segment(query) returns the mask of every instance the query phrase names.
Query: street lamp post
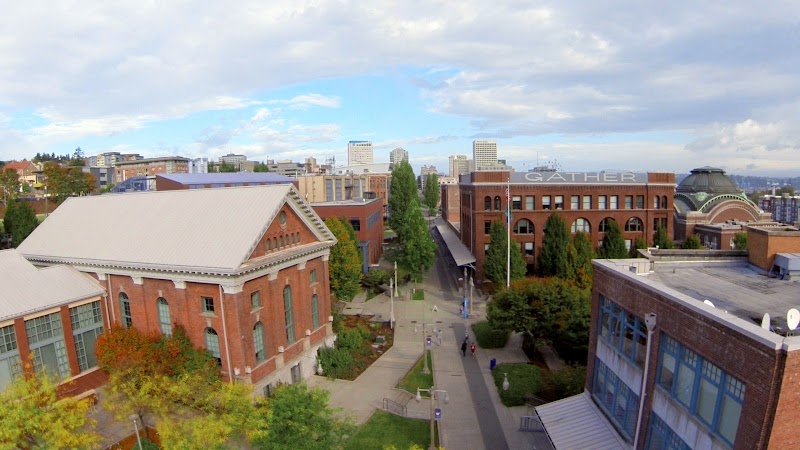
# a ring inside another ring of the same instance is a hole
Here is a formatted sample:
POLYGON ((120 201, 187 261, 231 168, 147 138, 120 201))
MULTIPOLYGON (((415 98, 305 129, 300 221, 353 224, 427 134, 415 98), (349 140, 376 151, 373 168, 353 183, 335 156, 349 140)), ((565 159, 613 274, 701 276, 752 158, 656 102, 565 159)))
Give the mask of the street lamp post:
POLYGON ((429 389, 417 388, 416 402, 420 402, 422 398, 421 396, 421 392, 425 392, 429 393, 431 401, 430 404, 430 443, 429 450, 436 450, 435 441, 434 429, 435 425, 435 403, 436 394, 440 393, 444 395, 443 400, 445 404, 449 404, 449 397, 447 391, 435 389, 433 385, 429 389))
POLYGON ((397 268, 397 263, 395 260, 394 265, 394 294, 395 296, 399 296, 398 293, 398 287, 397 268))
POLYGON ((138 415, 134 414, 130 416, 130 419, 132 419, 134 424, 135 432, 137 439, 139 450, 142 450, 142 445, 138 429, 137 418, 137 416, 138 415))
POLYGON ((393 281, 390 277, 390 328, 393 329, 394 322, 395 320, 393 304, 394 294, 393 285, 393 281))

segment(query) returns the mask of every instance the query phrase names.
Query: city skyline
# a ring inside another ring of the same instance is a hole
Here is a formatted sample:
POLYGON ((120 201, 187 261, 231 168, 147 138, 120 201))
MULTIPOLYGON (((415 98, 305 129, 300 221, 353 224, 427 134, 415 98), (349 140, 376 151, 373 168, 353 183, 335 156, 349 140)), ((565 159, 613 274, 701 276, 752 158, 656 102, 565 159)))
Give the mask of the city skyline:
POLYGON ((800 176, 800 68, 800 34, 792 1, 757 7, 741 1, 718 4, 673 3, 661 5, 577 2, 531 5, 527 2, 390 4, 369 8, 356 4, 281 3, 209 6, 101 3, 75 9, 67 5, 18 5, 4 13, 0 43, 0 160, 31 158, 38 152, 65 154, 80 146, 87 156, 112 151, 152 157, 174 155, 213 160, 228 153, 243 154, 255 161, 335 157, 339 166, 347 161, 347 142, 357 140, 373 141, 375 162, 388 162, 391 149, 404 147, 416 172, 423 164, 447 168, 449 155, 470 154, 473 140, 496 140, 499 157, 521 172, 554 159, 566 171, 620 170, 685 172, 706 165, 724 168, 729 175, 800 176))

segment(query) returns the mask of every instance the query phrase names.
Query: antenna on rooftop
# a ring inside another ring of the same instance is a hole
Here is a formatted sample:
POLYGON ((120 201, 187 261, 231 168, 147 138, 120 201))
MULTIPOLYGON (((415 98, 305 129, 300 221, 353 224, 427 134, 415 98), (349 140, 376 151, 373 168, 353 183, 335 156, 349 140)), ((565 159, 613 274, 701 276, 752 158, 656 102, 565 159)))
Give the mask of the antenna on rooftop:
POLYGON ((800 324, 800 311, 792 307, 787 313, 787 324, 789 328, 789 333, 788 331, 787 336, 793 336, 795 330, 800 324))
POLYGON ((761 326, 764 329, 770 331, 770 317, 769 313, 765 313, 762 319, 761 326))

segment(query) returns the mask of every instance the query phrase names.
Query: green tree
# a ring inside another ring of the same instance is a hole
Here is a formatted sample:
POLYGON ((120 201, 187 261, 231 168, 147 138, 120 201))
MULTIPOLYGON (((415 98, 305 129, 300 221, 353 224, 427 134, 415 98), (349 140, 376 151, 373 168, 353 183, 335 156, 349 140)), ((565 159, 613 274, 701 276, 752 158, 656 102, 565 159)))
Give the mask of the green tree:
POLYGON ((419 203, 413 170, 407 161, 402 161, 395 166, 392 172, 389 194, 389 226, 394 230, 397 235, 399 240, 402 240, 407 226, 408 218, 408 211, 413 203, 419 203))
POLYGON ((740 232, 735 234, 733 239, 735 250, 747 250, 747 232, 740 232))
POLYGON ((238 172, 239 168, 232 164, 226 163, 227 162, 222 162, 217 166, 218 172, 223 173, 227 173, 238 172))
MULTIPOLYGON (((486 254, 484 265, 484 273, 486 277, 498 286, 505 286, 507 281, 507 271, 509 264, 508 230, 504 224, 499 221, 493 221, 490 227, 490 242, 486 254)), ((510 277, 513 281, 524 277, 526 273, 526 265, 522 255, 519 243, 515 242, 511 242, 510 253, 510 277)))
POLYGON ((20 188, 20 183, 17 171, 11 168, 9 168, 0 172, 0 185, 3 189, 3 196, 6 203, 10 199, 14 199, 18 195, 20 188))
POLYGON ((85 165, 84 156, 83 152, 80 147, 77 147, 74 152, 71 159, 69 161, 69 166, 74 167, 82 167, 85 165))
POLYGON ((658 247, 660 249, 672 249, 675 247, 674 243, 670 237, 669 237, 665 228, 661 226, 658 226, 654 235, 653 245, 658 247))
POLYGON ((639 254, 638 249, 646 249, 648 246, 646 240, 642 237, 636 237, 629 253, 630 258, 638 258, 639 254))
POLYGON ((566 225, 561 217, 558 213, 552 213, 548 218, 545 224, 544 233, 542 244, 537 260, 537 269, 540 276, 558 276, 564 278, 570 278, 570 269, 568 261, 568 247, 570 243, 570 235, 566 225))
POLYGON ((430 268, 433 264, 435 260, 435 256, 436 246, 430 234, 427 223, 423 217, 418 202, 412 201, 406 213, 407 218, 404 226, 405 230, 404 234, 399 237, 399 243, 402 250, 399 256, 398 263, 404 269, 413 275, 415 279, 419 279, 419 276, 430 268))
POLYGON ((581 232, 576 232, 571 241, 568 260, 570 268, 573 273, 573 279, 579 287, 586 288, 591 288, 593 276, 593 270, 591 260, 595 257, 590 238, 588 234, 581 232))
POLYGON ((254 440, 254 447, 261 449, 290 449, 305 450, 328 449, 342 449, 348 437, 356 430, 351 422, 337 418, 336 411, 328 406, 329 393, 321 389, 311 389, 301 382, 278 387, 272 396, 266 399, 266 432, 254 440))
POLYGON ((38 225, 38 221, 35 212, 28 202, 18 200, 14 200, 7 204, 6 210, 4 216, 4 228, 6 233, 11 235, 11 243, 12 247, 16 247, 28 237, 38 225))
POLYGON ((424 203, 428 208, 430 217, 431 212, 435 212, 438 206, 440 197, 440 189, 438 175, 434 173, 426 175, 425 186, 423 193, 424 203))
POLYGON ((53 382, 45 372, 31 376, 18 376, 0 395, 0 402, 3 406, 0 416, 0 449, 70 449, 75 448, 88 449, 100 447, 100 437, 94 430, 95 423, 87 414, 91 406, 91 399, 78 400, 71 397, 57 400, 57 384, 53 382))
POLYGON ((353 239, 345 226, 339 218, 328 218, 325 223, 339 242, 331 248, 329 267, 331 292, 340 300, 351 301, 360 289, 360 281, 362 276, 361 267, 362 267, 357 244, 353 239))
POLYGON ((59 202, 70 196, 77 195, 84 195, 90 193, 94 190, 95 178, 92 174, 83 172, 80 167, 63 167, 54 162, 47 162, 44 166, 45 184, 48 194, 54 196, 58 202, 59 202))
POLYGON ((257 162, 254 166, 253 172, 270 172, 268 165, 266 164, 262 161, 263 162, 257 162))
POLYGON ((618 224, 613 220, 609 220, 608 228, 603 238, 601 246, 598 250, 598 254, 600 258, 609 259, 622 259, 628 257, 628 251, 626 247, 618 224))
POLYGON ((491 325, 496 328, 527 332, 538 340, 588 346, 588 339, 590 308, 590 290, 581 288, 571 281, 555 277, 549 278, 526 278, 513 282, 510 288, 496 293, 487 306, 487 317, 491 325))
POLYGON ((685 241, 683 245, 683 249, 700 249, 704 247, 698 235, 693 233, 692 235, 688 236, 685 241))

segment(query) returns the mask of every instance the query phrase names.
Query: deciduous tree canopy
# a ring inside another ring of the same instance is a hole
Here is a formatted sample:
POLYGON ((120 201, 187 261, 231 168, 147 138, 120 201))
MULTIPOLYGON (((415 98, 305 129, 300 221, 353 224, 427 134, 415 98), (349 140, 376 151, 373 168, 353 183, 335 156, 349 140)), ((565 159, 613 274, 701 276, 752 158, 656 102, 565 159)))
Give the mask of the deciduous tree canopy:
POLYGON ((407 212, 412 203, 419 203, 413 169, 407 161, 402 161, 393 168, 389 196, 389 225, 397 234, 401 240, 403 236, 409 219, 407 212))
POLYGON ((29 236, 38 225, 38 221, 35 212, 28 202, 15 200, 8 203, 6 209, 3 220, 5 233, 10 234, 12 247, 16 247, 29 236))
POLYGON ((425 187, 423 193, 424 203, 429 209, 429 214, 430 216, 432 211, 435 215, 436 208, 437 209, 440 197, 440 189, 438 175, 436 174, 427 174, 425 182, 425 187))
POLYGON ((354 241, 348 228, 349 224, 346 219, 328 218, 325 223, 339 242, 331 248, 329 266, 331 291, 339 300, 350 301, 359 292, 362 273, 362 263, 359 255, 358 242, 354 241))
POLYGON ((435 244, 430 234, 427 223, 423 217, 418 202, 412 202, 406 212, 407 218, 404 234, 399 237, 399 244, 401 248, 399 263, 402 267, 416 278, 426 271, 433 265, 435 258, 435 244))

